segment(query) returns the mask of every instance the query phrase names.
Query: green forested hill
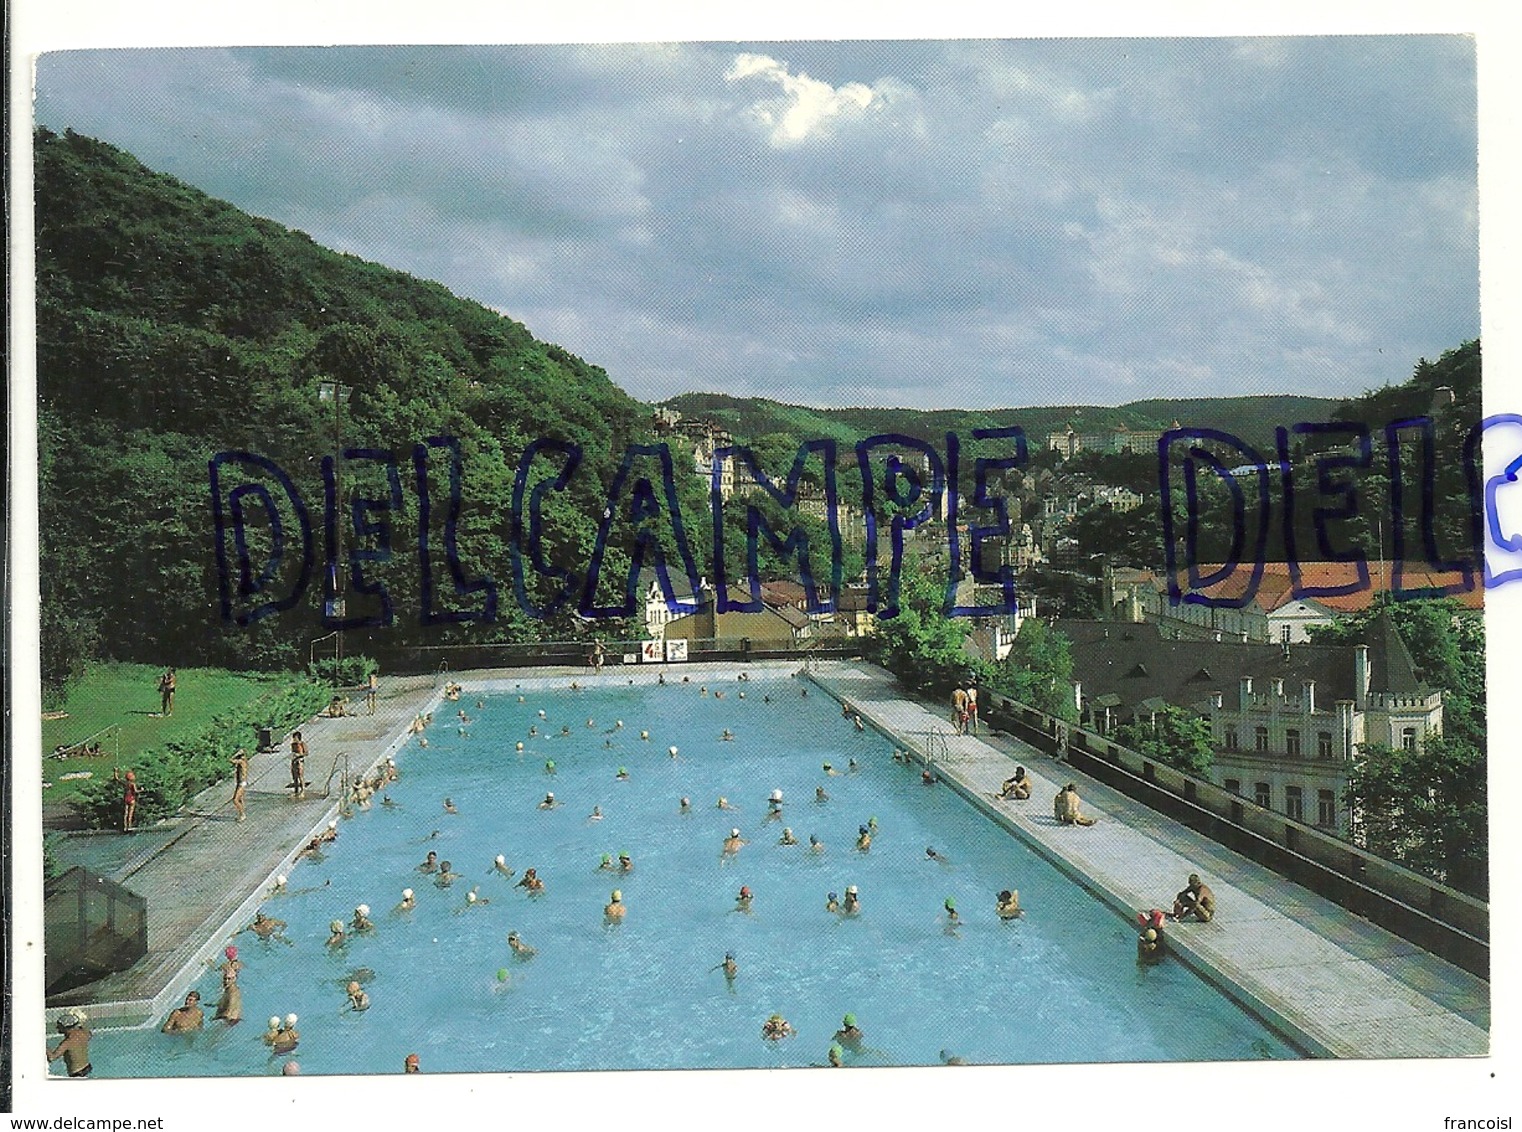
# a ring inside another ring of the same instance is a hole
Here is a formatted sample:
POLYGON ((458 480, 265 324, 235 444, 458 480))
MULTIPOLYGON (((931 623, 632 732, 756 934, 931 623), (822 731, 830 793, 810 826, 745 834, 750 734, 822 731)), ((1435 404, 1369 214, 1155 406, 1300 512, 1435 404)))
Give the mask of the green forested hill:
POLYGON ((491 574, 503 589, 497 633, 529 638, 567 625, 531 623, 515 614, 505 546, 514 463, 528 439, 547 436, 581 443, 587 463, 567 494, 549 501, 565 522, 554 524, 553 560, 586 561, 601 492, 626 444, 649 426, 646 411, 595 366, 533 336, 521 325, 432 283, 324 249, 303 234, 251 216, 143 165, 110 145, 80 135, 36 133, 39 418, 44 666, 55 676, 92 651, 155 662, 287 663, 306 659, 307 643, 320 632, 316 586, 303 607, 244 631, 221 626, 207 466, 213 452, 241 448, 267 456, 287 470, 315 512, 317 556, 322 559, 320 458, 336 448, 334 406, 318 402, 318 382, 336 379, 354 390, 344 410, 344 444, 395 451, 404 488, 404 511, 394 519, 396 562, 379 572, 393 591, 400 626, 417 635, 416 518, 408 456, 415 441, 441 433, 461 438, 467 483, 460 549, 468 574, 491 574))
POLYGON ((1255 445, 1271 446, 1276 426, 1329 419, 1340 403, 1335 399, 1293 395, 1278 395, 1138 401, 1119 406, 1044 406, 1002 409, 809 408, 758 398, 742 398, 710 393, 686 393, 666 402, 682 413, 712 417, 741 434, 758 436, 776 432, 833 439, 846 444, 877 433, 898 432, 935 442, 951 431, 966 436, 974 429, 1021 425, 1033 450, 1044 446, 1046 434, 1072 426, 1079 432, 1114 428, 1121 425, 1134 429, 1166 429, 1176 420, 1187 425, 1223 429, 1255 445))

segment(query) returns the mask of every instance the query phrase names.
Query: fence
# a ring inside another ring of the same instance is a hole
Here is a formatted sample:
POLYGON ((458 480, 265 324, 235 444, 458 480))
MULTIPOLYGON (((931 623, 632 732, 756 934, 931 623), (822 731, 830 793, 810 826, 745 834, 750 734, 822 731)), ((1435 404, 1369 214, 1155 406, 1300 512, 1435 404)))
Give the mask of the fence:
POLYGON ((148 952, 146 900, 120 885, 77 866, 50 881, 44 888, 45 994, 52 996, 129 968, 148 952))
POLYGON ((1432 952, 1481 977, 1489 978, 1489 904, 1373 854, 1333 835, 1256 804, 1217 785, 1149 759, 1094 732, 1064 722, 998 694, 988 696, 984 717, 1044 752, 1064 758, 1089 775, 1432 952))
MULTIPOLYGON (((365 647, 387 673, 405 675, 435 675, 442 672, 484 668, 571 667, 588 668, 591 641, 556 641, 552 642, 465 644, 389 648, 378 641, 365 647)), ((859 637, 804 639, 709 638, 688 640, 688 657, 684 663, 707 662, 741 663, 766 660, 795 660, 803 664, 816 659, 840 660, 863 657, 866 641, 859 637)), ((666 662, 642 660, 642 649, 649 641, 631 641, 603 641, 605 667, 614 667, 626 664, 661 664, 666 662)))

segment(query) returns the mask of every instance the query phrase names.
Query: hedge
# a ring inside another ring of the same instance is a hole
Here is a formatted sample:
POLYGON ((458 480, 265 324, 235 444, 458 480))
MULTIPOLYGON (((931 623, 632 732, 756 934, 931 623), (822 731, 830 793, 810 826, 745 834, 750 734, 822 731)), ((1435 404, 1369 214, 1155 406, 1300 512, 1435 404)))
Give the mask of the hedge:
MULTIPOLYGON (((253 752, 257 742, 257 728, 268 727, 278 735, 309 720, 328 704, 330 689, 302 679, 295 679, 237 708, 217 716, 199 734, 141 752, 121 769, 134 769, 138 788, 137 820, 141 825, 172 815, 199 792, 231 775, 231 758, 239 746, 253 752)), ((71 804, 92 828, 117 827, 121 821, 122 785, 108 778, 91 781, 71 804)))
POLYGON ((309 666, 309 673, 313 680, 335 687, 357 687, 366 683, 370 674, 378 671, 378 663, 368 656, 353 655, 338 661, 331 659, 319 659, 309 666))

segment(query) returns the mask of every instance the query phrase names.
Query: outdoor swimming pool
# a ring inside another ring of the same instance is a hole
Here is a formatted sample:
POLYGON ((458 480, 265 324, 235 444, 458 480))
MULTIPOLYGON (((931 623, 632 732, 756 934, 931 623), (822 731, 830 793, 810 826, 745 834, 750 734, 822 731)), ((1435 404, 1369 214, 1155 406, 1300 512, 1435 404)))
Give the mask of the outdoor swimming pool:
MULTIPOLYGON (((99 1033, 91 1050, 97 1076, 265 1075, 282 1064, 259 1039, 269 1015, 297 1012, 302 1040, 294 1056, 306 1074, 396 1073, 414 1051, 426 1072, 776 1067, 822 1064, 844 1013, 856 1014, 866 1045, 847 1064, 935 1064, 943 1049, 973 1064, 1244 1059, 1297 1056, 1275 1034, 1175 961, 1138 969, 1131 926, 944 786, 922 787, 916 770, 892 762, 892 742, 842 721, 837 703, 799 679, 760 674, 748 682, 629 687, 614 683, 572 693, 568 678, 510 683, 439 705, 426 750, 410 741, 397 758, 403 777, 388 790, 396 806, 357 812, 322 859, 300 862, 265 912, 288 922, 285 942, 239 935, 245 1020, 234 1028, 210 1021, 200 1034, 167 1037, 150 1030, 99 1033), (350 921, 356 904, 367 903, 377 927, 335 950, 325 946, 330 920, 350 921), (863 914, 845 920, 825 911, 826 894, 859 885, 863 914), (446 889, 415 869, 430 848, 463 876, 446 889), (1026 917, 1006 924, 994 915, 994 893, 1018 887, 1026 917), (345 1013, 344 983, 365 968, 371 1009, 345 1013), (761 1040, 762 1021, 780 1011, 799 1035, 776 1043, 761 1040), (602 910, 614 886, 622 890, 627 920, 605 927, 602 910), (600 857, 628 850, 635 865, 628 875, 599 871, 600 857), (536 867, 548 890, 534 898, 514 884, 527 866, 536 867), (539 954, 516 962, 505 939, 515 929, 539 954), (879 828, 869 853, 855 850, 856 831, 874 817, 879 828), (734 825, 750 843, 728 859, 720 847, 734 825), (732 950, 740 971, 732 987, 714 967, 732 950), (941 905, 953 896, 964 923, 950 934, 941 905), (784 791, 783 820, 766 820, 771 790, 784 791), (752 912, 734 911, 741 884, 755 893, 752 912), (417 908, 394 912, 404 887, 415 889, 417 908), (500 852, 518 875, 505 880, 491 866, 500 852), (458 706, 473 719, 461 734, 452 715, 458 706), (778 845, 785 824, 803 844, 778 845), (822 855, 808 851, 810 833, 826 844, 822 855), (561 806, 537 808, 550 789, 561 806), (467 904, 473 885, 489 903, 467 904), (716 808, 723 794, 739 811, 716 808), (931 845, 948 863, 926 859, 931 845)), ((208 1009, 219 994, 215 971, 197 981, 208 1009)))

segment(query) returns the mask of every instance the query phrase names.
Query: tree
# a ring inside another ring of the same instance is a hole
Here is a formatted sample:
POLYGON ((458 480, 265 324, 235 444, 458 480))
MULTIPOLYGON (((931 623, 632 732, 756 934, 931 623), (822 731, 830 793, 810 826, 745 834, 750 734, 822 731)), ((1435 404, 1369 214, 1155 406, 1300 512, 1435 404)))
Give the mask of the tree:
POLYGON ((1210 724, 1199 715, 1174 705, 1165 705, 1149 720, 1140 719, 1116 727, 1114 735, 1115 741, 1151 759, 1197 777, 1207 777, 1213 764, 1213 753, 1210 724))
POLYGON ((948 618, 943 611, 947 584, 945 568, 927 559, 916 562, 906 561, 900 584, 898 615, 879 621, 873 640, 873 658, 915 691, 937 694, 959 683, 970 669, 976 672, 983 666, 962 648, 971 626, 969 620, 948 618))
POLYGON ((1078 720, 1072 687, 1073 666, 1070 641, 1065 635, 1038 618, 1027 618, 1021 625, 1007 658, 993 667, 988 681, 993 690, 1050 715, 1072 722, 1078 720))

